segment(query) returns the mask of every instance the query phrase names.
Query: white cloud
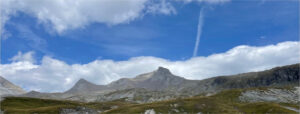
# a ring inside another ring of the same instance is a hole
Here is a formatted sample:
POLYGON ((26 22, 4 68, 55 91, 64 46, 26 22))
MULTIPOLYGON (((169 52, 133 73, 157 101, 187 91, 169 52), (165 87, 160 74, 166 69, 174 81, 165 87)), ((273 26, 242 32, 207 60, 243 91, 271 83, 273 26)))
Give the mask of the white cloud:
MULTIPOLYGON (((1 28, 5 27, 5 23, 9 20, 11 16, 15 16, 18 12, 22 12, 30 15, 37 18, 39 22, 45 25, 45 27, 50 27, 54 30, 59 33, 69 29, 83 28, 91 23, 103 23, 109 25, 113 25, 125 23, 128 23, 134 20, 143 17, 146 13, 155 14, 164 14, 168 15, 172 14, 176 14, 176 10, 172 4, 173 0, 1 0, 1 5, 0 9, 1 17, 1 28)), ((174 0, 179 1, 189 2, 194 1, 207 3, 214 4, 223 3, 231 0, 174 0)), ((2 33, 4 35, 10 35, 3 28, 2 33)))
POLYGON ((34 63, 36 62, 33 56, 35 54, 33 53, 35 52, 31 51, 29 52, 28 52, 24 54, 22 52, 18 52, 18 54, 10 59, 12 62, 20 61, 34 63))
POLYGON ((62 32, 68 29, 81 28, 91 23, 102 23, 110 25, 120 24, 123 23, 127 23, 140 17, 142 17, 148 8, 151 7, 151 11, 159 12, 157 13, 169 14, 175 10, 172 5, 168 2, 161 2, 161 4, 155 4, 149 3, 150 0, 1 0, 1 8, 2 20, 4 24, 8 19, 19 11, 26 13, 39 19, 40 23, 53 25, 53 28, 58 32, 62 32), (155 9, 157 8, 163 8, 161 9, 155 9))
POLYGON ((299 42, 283 42, 278 44, 260 47, 241 45, 243 46, 238 46, 226 52, 212 55, 205 57, 196 57, 188 60, 170 61, 165 59, 154 57, 135 57, 125 61, 102 60, 98 60, 85 64, 71 64, 71 65, 59 60, 45 56, 42 60, 40 64, 36 64, 32 63, 32 57, 33 52, 29 52, 24 54, 20 53, 12 59, 14 62, 7 64, 0 64, 0 74, 9 80, 21 86, 27 90, 54 91, 63 91, 69 89, 79 78, 84 78, 94 83, 101 84, 105 84, 123 77, 133 77, 139 74, 155 70, 159 66, 163 66, 168 68, 175 74, 190 79, 205 79, 214 76, 227 75, 246 72, 263 70, 278 66, 299 63, 300 50, 299 46, 299 42))
POLYGON ((167 15, 172 14, 176 14, 176 10, 173 5, 169 2, 168 2, 165 0, 159 0, 159 2, 157 3, 150 3, 153 5, 149 5, 147 12, 150 13, 155 13, 153 14, 158 13, 165 14, 167 15))
POLYGON ((186 3, 195 2, 203 3, 214 4, 218 4, 232 1, 230 0, 176 0, 178 1, 182 1, 186 3))

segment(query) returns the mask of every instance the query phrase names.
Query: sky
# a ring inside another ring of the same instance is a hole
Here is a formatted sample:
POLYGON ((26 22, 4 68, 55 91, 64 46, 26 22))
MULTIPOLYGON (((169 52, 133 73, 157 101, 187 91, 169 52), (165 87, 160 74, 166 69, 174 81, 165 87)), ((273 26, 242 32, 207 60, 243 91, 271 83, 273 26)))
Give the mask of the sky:
POLYGON ((173 74, 189 79, 203 79, 223 75, 229 75, 247 72, 266 70, 274 67, 298 63, 300 58, 299 37, 299 0, 293 0, 166 0, 42 0, 0 0, 1 20, 1 54, 0 75, 5 78, 28 91, 34 90, 44 92, 60 92, 70 89, 81 77, 96 84, 106 84, 121 78, 132 78, 139 74, 155 70, 160 66, 170 69, 173 74))

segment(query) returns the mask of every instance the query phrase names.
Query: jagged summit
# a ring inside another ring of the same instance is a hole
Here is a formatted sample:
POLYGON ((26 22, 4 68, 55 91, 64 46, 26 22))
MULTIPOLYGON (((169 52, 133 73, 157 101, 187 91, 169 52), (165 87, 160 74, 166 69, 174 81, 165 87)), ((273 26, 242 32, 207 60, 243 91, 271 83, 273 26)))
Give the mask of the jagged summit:
POLYGON ((164 75, 165 74, 172 74, 169 69, 159 66, 157 70, 154 72, 156 73, 164 75))
POLYGON ((159 68, 158 66, 158 69, 152 72, 147 73, 139 75, 134 78, 132 78, 129 80, 136 81, 142 81, 146 80, 150 78, 161 77, 168 76, 172 76, 172 73, 168 70, 170 69, 165 68, 160 66, 159 68))
POLYGON ((168 71, 170 70, 164 67, 160 66, 159 66, 157 70, 158 71, 168 71))

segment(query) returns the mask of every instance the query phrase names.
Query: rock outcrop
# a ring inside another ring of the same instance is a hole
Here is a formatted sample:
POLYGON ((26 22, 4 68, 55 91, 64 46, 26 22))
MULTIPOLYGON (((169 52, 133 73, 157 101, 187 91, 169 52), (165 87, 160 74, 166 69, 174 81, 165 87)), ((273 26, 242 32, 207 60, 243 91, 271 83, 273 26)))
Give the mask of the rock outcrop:
POLYGON ((90 108, 82 107, 77 107, 75 108, 65 109, 61 109, 59 113, 60 114, 98 114, 102 112, 100 111, 98 111, 90 108))
POLYGON ((242 95, 238 98, 242 101, 247 102, 270 102, 287 103, 291 103, 295 104, 299 103, 300 89, 300 87, 297 87, 290 89, 285 88, 277 89, 274 88, 265 90, 257 90, 259 89, 254 90, 250 90, 242 93, 242 95))

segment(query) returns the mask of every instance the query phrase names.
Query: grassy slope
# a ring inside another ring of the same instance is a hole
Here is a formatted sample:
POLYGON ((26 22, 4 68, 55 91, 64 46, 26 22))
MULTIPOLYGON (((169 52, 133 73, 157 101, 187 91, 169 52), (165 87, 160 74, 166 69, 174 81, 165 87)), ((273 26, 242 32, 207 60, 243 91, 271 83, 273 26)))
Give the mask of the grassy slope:
POLYGON ((109 114, 112 113, 144 113, 146 109, 147 110, 149 109, 153 109, 157 112, 164 113, 175 113, 174 108, 181 112, 177 112, 179 113, 187 112, 189 113, 196 113, 200 112, 205 113, 290 113, 294 114, 293 113, 297 114, 296 112, 286 109, 280 106, 281 105, 292 107, 300 107, 296 104, 282 104, 266 102, 249 103, 241 102, 238 99, 238 98, 243 90, 239 89, 235 89, 233 90, 224 91, 215 95, 208 97, 201 96, 184 99, 180 99, 160 102, 151 103, 147 104, 132 105, 118 108, 119 109, 114 109, 107 112, 105 112, 109 114), (175 105, 173 104, 177 104, 179 105, 175 108, 170 105, 175 105))
MULTIPOLYGON (((252 103, 246 103, 238 101, 238 96, 240 96, 241 92, 246 89, 234 89, 232 90, 224 91, 210 97, 200 96, 190 98, 165 101, 143 104, 135 104, 127 103, 121 100, 101 103, 84 103, 69 101, 62 101, 42 99, 29 98, 15 97, 9 97, 4 100, 1 104, 1 109, 6 111, 6 113, 14 113, 12 114, 20 113, 24 114, 25 113, 57 113, 62 108, 73 108, 77 106, 82 106, 91 108, 96 109, 105 110, 109 110, 111 106, 119 106, 119 108, 105 112, 109 114, 112 113, 143 113, 149 109, 153 109, 157 112, 166 113, 170 112, 173 113, 177 112, 173 109, 177 109, 181 113, 185 112, 192 113, 202 112, 203 113, 297 113, 290 110, 288 110, 280 106, 281 105, 292 107, 298 107, 298 104, 281 104, 264 102, 252 103), (174 104, 177 104, 178 106, 174 108, 174 104)), ((259 89, 264 89, 263 87, 259 89)))
POLYGON ((10 114, 26 114, 39 113, 46 114, 55 114, 59 113, 59 110, 63 108, 75 108, 79 106, 86 107, 94 109, 103 110, 108 110, 113 106, 118 106, 120 107, 125 105, 129 105, 131 103, 123 102, 122 100, 118 100, 109 102, 97 103, 85 103, 70 101, 64 101, 45 99, 30 98, 20 97, 7 97, 6 99, 1 102, 1 110, 5 111, 5 113, 10 114))

